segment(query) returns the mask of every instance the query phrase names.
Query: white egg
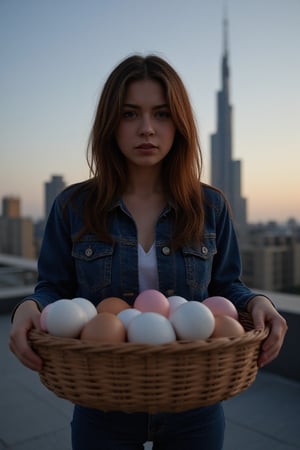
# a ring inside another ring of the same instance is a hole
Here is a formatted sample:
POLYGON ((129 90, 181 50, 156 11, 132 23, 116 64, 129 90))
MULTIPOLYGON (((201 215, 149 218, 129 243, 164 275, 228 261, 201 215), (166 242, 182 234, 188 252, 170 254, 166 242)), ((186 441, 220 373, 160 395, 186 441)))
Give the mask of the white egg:
POLYGON ((77 297, 72 300, 72 301, 79 305, 82 309, 83 308, 87 315, 88 319, 89 320, 96 316, 97 314, 97 310, 94 304, 90 301, 84 298, 80 297, 77 297))
POLYGON ((176 340, 176 335, 174 330, 169 320, 164 316, 158 313, 152 312, 145 312, 138 315, 131 320, 128 327, 128 342, 149 344, 154 345, 168 343, 176 340))
POLYGON ((177 308, 170 317, 170 321, 175 329, 176 334, 179 339, 195 340, 200 339, 206 339, 213 333, 215 322, 214 316, 208 307, 197 301, 188 301, 177 308))
POLYGON ((130 322, 133 318, 142 313, 141 312, 135 308, 127 308, 129 309, 125 309, 119 312, 117 315, 122 322, 126 329, 127 331, 130 322))
POLYGON ((80 332, 83 327, 88 321, 87 315, 83 309, 77 304, 71 300, 67 299, 60 299, 53 303, 51 307, 48 312, 46 319, 48 332, 52 335, 62 337, 69 337, 74 338, 79 336, 80 332))
POLYGON ((51 303, 47 305, 43 308, 43 309, 40 316, 40 322, 41 330, 46 332, 48 331, 47 326, 47 316, 49 311, 53 304, 51 303))
POLYGON ((169 313, 169 318, 173 312, 181 305, 187 301, 186 299, 180 296, 175 296, 175 295, 167 298, 168 301, 170 306, 169 313))

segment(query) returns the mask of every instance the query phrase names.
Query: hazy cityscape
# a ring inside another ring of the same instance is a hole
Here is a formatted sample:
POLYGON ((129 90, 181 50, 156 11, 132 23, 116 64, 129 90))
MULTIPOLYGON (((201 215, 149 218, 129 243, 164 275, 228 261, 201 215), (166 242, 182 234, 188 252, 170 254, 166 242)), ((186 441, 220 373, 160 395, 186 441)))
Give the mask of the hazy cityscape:
MULTIPOLYGON (((239 240, 243 265, 243 279, 250 287, 259 289, 292 293, 300 293, 300 225, 294 218, 290 218, 286 223, 279 223, 272 221, 257 223, 248 223, 247 216, 247 199, 242 196, 242 161, 234 159, 232 127, 233 129, 232 108, 230 94, 230 75, 227 18, 223 19, 223 53, 221 57, 221 87, 217 93, 216 130, 211 136, 211 184, 221 189, 227 197, 231 206, 239 240)), ((45 224, 55 197, 67 186, 63 174, 50 174, 50 180, 45 180, 43 188, 44 210, 40 219, 35 221, 29 217, 24 217, 21 213, 22 197, 4 196, 2 200, 2 214, 0 218, 0 254, 18 256, 24 258, 37 259, 39 252, 45 224)), ((0 283, 14 283, 14 278, 6 275, 0 279, 0 283)), ((25 282, 31 281, 33 274, 29 271, 25 277, 25 282)))

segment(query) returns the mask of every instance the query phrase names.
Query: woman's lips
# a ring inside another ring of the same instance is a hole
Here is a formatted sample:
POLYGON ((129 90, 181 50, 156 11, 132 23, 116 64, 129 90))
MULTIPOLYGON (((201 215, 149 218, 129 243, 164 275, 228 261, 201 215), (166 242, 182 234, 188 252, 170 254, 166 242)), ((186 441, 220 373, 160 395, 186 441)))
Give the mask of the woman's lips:
POLYGON ((146 150, 156 148, 156 146, 150 143, 146 143, 142 144, 136 147, 139 149, 144 149, 146 150))

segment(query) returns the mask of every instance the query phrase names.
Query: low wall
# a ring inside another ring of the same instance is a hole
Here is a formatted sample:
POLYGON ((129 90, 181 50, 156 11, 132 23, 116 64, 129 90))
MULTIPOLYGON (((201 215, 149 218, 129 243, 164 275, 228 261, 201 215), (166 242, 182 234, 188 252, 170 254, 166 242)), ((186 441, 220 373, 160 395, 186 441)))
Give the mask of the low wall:
POLYGON ((18 286, 14 288, 0 288, 0 314, 7 314, 11 313, 14 307, 27 295, 31 295, 34 290, 35 285, 29 285, 25 286, 18 286))
POLYGON ((300 341, 300 296, 296 295, 274 292, 264 292, 273 302, 282 316, 286 319, 288 326, 288 330, 280 353, 278 357, 263 369, 264 370, 269 371, 298 382, 300 381, 300 354, 297 346, 299 345, 300 341))
POLYGON ((300 382, 300 355, 299 351, 298 346, 300 342, 300 314, 279 310, 282 315, 286 319, 288 326, 288 331, 285 338, 281 351, 278 357, 263 369, 264 370, 275 373, 284 377, 300 382))

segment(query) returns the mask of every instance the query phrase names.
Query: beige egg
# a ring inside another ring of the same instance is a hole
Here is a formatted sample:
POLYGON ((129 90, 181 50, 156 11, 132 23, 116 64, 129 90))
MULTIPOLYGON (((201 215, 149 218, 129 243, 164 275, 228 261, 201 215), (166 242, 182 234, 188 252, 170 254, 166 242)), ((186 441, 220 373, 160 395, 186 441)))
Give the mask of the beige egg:
POLYGON ((109 343, 118 343, 125 342, 126 336, 126 330, 121 320, 114 314, 108 312, 100 313, 88 322, 83 328, 80 335, 80 340, 95 341, 109 343))
POLYGON ((120 298, 116 297, 109 297, 104 299, 98 304, 96 308, 98 312, 98 313, 107 312, 117 315, 119 312, 125 309, 131 308, 131 307, 127 302, 120 298))
POLYGON ((235 319, 229 316, 223 315, 225 316, 216 316, 215 319, 215 327, 213 332, 211 336, 212 338, 227 337, 237 337, 242 336, 245 332, 244 328, 243 327, 240 322, 239 322, 235 319))

